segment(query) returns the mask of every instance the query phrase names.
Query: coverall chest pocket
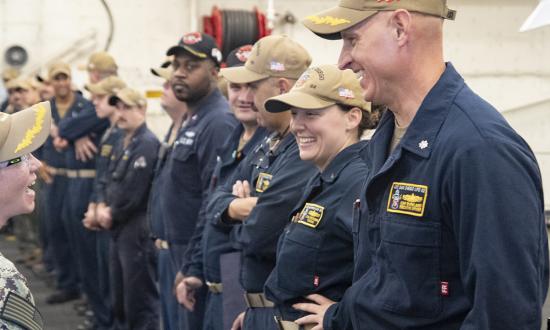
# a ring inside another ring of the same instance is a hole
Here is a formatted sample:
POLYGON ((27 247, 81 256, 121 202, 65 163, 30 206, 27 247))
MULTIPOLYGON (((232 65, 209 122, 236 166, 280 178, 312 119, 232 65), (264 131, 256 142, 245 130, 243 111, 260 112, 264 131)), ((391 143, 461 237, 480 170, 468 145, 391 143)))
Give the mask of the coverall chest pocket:
POLYGON ((316 269, 319 251, 323 238, 323 234, 307 227, 301 224, 293 223, 285 230, 285 234, 277 256, 277 277, 281 288, 290 292, 300 295, 311 292, 319 285, 316 275, 316 269))
POLYGON ((392 215, 381 219, 381 246, 379 252, 381 256, 380 272, 381 280, 385 283, 384 289, 380 291, 383 309, 407 316, 426 317, 435 317, 440 313, 442 306, 440 291, 440 252, 441 238, 440 224, 406 216, 392 215))
POLYGON ((186 185, 186 189, 200 191, 200 176, 195 165, 195 153, 192 147, 190 146, 179 144, 174 147, 172 158, 174 159, 172 167, 174 167, 171 172, 172 179, 176 182, 179 182, 186 185))
POLYGON ((119 181, 123 179, 126 175, 126 173, 128 169, 129 163, 129 158, 130 160, 129 154, 125 153, 116 164, 115 168, 114 168, 112 176, 115 181, 119 181))

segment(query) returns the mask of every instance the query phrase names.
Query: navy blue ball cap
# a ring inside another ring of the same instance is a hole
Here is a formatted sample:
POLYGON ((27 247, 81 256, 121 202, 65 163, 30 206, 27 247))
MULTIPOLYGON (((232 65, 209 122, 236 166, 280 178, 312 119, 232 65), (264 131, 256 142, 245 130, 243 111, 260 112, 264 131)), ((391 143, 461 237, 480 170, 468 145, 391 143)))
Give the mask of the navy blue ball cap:
POLYGON ((222 61, 222 54, 213 38, 209 35, 197 32, 186 33, 179 41, 178 44, 168 49, 166 55, 169 56, 175 55, 181 52, 185 52, 199 59, 211 59, 218 66, 220 66, 222 61))
POLYGON ((250 45, 244 45, 235 49, 229 53, 229 54, 226 59, 226 63, 227 67, 231 67, 244 66, 244 65, 250 56, 252 49, 253 46, 249 44, 250 45))

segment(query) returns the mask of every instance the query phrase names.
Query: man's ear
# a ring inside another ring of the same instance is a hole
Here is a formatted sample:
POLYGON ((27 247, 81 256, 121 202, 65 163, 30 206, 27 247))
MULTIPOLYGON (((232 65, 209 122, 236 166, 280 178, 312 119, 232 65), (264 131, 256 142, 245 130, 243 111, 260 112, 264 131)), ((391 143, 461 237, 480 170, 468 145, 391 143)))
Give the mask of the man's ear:
POLYGON ((279 94, 285 94, 289 92, 293 85, 293 84, 289 79, 285 78, 278 78, 277 81, 277 86, 279 90, 279 94))
POLYGON ((214 64, 212 64, 210 69, 210 73, 214 80, 217 82, 219 78, 219 67, 218 67, 214 64))
POLYGON ((394 36, 396 41, 397 41, 399 46, 405 45, 408 41, 410 35, 412 16, 410 12, 406 10, 402 9, 398 9, 392 13, 390 20, 391 27, 394 32, 394 36))

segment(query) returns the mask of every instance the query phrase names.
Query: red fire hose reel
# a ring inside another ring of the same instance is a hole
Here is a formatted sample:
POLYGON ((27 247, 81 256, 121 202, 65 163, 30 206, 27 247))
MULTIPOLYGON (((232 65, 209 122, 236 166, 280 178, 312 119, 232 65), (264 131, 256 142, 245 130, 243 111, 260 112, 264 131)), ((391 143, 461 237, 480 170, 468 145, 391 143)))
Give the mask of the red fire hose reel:
POLYGON ((203 32, 214 37, 223 55, 224 59, 233 49, 246 44, 253 44, 259 39, 272 33, 267 27, 267 21, 266 16, 256 7, 252 11, 240 10, 221 10, 215 5, 212 10, 211 16, 203 16, 203 32))

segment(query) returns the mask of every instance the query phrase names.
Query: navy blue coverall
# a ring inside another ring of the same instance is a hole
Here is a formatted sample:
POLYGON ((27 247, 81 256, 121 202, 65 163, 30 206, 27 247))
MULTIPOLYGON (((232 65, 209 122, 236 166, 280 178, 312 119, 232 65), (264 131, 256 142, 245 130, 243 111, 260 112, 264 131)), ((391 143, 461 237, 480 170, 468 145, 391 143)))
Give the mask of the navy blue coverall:
POLYGON ((360 205, 353 220, 357 241, 355 282, 347 291, 340 303, 331 306, 325 315, 324 329, 443 329, 541 329, 541 311, 548 289, 548 251, 541 177, 535 157, 527 144, 492 106, 472 92, 451 64, 446 64, 446 70, 424 100, 401 142, 389 156, 388 149, 394 130, 394 115, 387 111, 363 155, 371 171, 361 195, 360 205))
MULTIPOLYGON (((165 244, 157 248, 157 278, 159 289, 160 298, 161 316, 164 330, 177 330, 179 326, 179 320, 178 316, 181 312, 181 307, 176 298, 173 291, 174 285, 174 269, 168 248, 165 244)), ((152 241, 160 240, 166 243, 166 237, 164 221, 162 218, 161 190, 163 185, 162 180, 165 176, 161 176, 165 168, 166 160, 171 151, 173 144, 169 144, 170 137, 174 123, 172 124, 159 148, 157 159, 154 170, 154 175, 148 203, 147 217, 151 234, 152 241)))
MULTIPOLYGON (((204 228, 200 231, 202 235, 199 243, 195 246, 191 259, 186 266, 186 275, 201 278, 204 283, 222 284, 222 277, 220 269, 220 259, 229 254, 239 253, 232 247, 229 237, 231 227, 223 226, 215 226, 212 221, 213 215, 207 210, 206 222, 200 224, 204 228)), ((253 135, 240 151, 238 151, 239 142, 244 130, 243 125, 238 125, 223 145, 217 151, 217 161, 212 175, 210 189, 211 193, 217 188, 223 186, 236 169, 239 164, 266 136, 267 132, 265 128, 258 127, 253 135)), ((222 292, 213 292, 209 290, 207 297, 203 328, 205 330, 225 330, 224 323, 226 312, 223 308, 222 292), (223 319, 219 315, 224 315, 223 319)), ((233 317, 227 317, 232 321, 243 310, 237 306, 242 305, 242 296, 237 296, 237 305, 231 308, 236 312, 230 313, 233 317)), ((238 275, 238 265, 231 265, 223 270, 224 277, 231 276, 227 273, 233 273, 236 279, 238 275)), ((231 290, 230 283, 223 283, 223 288, 231 290)), ((241 287, 235 280, 235 287, 241 287)))
POLYGON ((115 329, 138 329, 147 330, 160 328, 159 313, 158 293, 155 281, 156 274, 154 249, 146 219, 147 207, 154 167, 160 143, 154 134, 143 124, 134 133, 126 147, 123 139, 119 139, 112 156, 109 168, 110 177, 106 187, 106 201, 111 210, 113 225, 111 229, 112 238, 110 244, 110 262, 111 286, 115 329))
POLYGON ((277 317, 285 321, 293 321, 305 315, 292 308, 293 303, 304 302, 304 297, 311 294, 319 294, 338 302, 352 282, 354 263, 352 225, 352 213, 355 200, 359 197, 360 191, 368 174, 367 166, 359 156, 359 151, 367 142, 359 142, 341 151, 322 172, 313 177, 308 183, 302 196, 292 213, 292 219, 285 229, 279 240, 275 267, 266 282, 264 290, 267 298, 275 303, 277 317))
MULTIPOLYGON (((114 147, 123 136, 123 132, 115 125, 111 125, 104 133, 100 140, 98 148, 99 152, 96 158, 96 176, 94 180, 93 190, 89 201, 97 204, 102 203, 106 203, 105 194, 105 190, 109 177, 109 165, 114 147)), ((111 234, 107 231, 99 231, 96 233, 97 247, 98 287, 98 292, 101 297, 105 307, 100 315, 96 316, 98 323, 109 329, 113 321, 109 271, 109 245, 111 234)))
MULTIPOLYGON (((77 264, 76 255, 67 242, 69 241, 69 232, 63 221, 63 207, 67 193, 66 161, 65 154, 66 151, 57 151, 54 146, 52 137, 50 135, 41 149, 41 159, 51 168, 55 171, 52 175, 52 183, 44 183, 44 202, 46 229, 46 234, 48 238, 56 271, 56 285, 57 289, 65 292, 79 292, 79 273, 77 264)), ((61 118, 56 106, 54 97, 51 101, 52 120, 57 126, 61 118)))
MULTIPOLYGON (((86 229, 82 223, 86 211, 92 194, 94 178, 93 176, 83 176, 79 174, 75 177, 68 176, 67 193, 67 202, 63 207, 63 219, 69 233, 68 238, 69 245, 74 252, 78 269, 82 292, 86 294, 92 310, 95 314, 99 328, 109 328, 109 306, 104 304, 103 297, 97 289, 97 284, 101 276, 98 271, 97 262, 97 233, 86 229)), ((68 110, 66 114, 58 123, 59 131, 59 136, 69 142, 68 148, 64 152, 67 170, 80 173, 82 170, 95 171, 95 158, 85 162, 76 159, 76 155, 74 143, 77 139, 87 136, 97 145, 109 123, 107 119, 101 119, 97 117, 94 106, 79 93, 75 92, 75 96, 73 104, 68 110)))
MULTIPOLYGON (((160 195, 158 213, 164 224, 165 236, 168 243, 173 266, 172 283, 178 271, 186 272, 182 267, 190 258, 192 247, 198 240, 200 232, 195 233, 197 223, 203 222, 206 198, 209 192, 210 179, 216 163, 216 151, 226 140, 237 123, 235 118, 229 110, 229 105, 217 88, 208 95, 193 105, 193 112, 189 114, 167 156, 166 162, 157 177, 155 185, 159 187, 158 191, 160 195)), ((194 312, 190 312, 180 307, 180 322, 179 329, 198 329, 202 327, 206 289, 197 292, 197 301, 194 312)))
MULTIPOLYGON (((234 247, 240 250, 242 255, 241 270, 241 283, 245 292, 254 294, 262 293, 265 282, 275 265, 276 249, 278 239, 289 221, 291 212, 302 194, 307 182, 317 171, 314 166, 301 160, 299 156, 299 150, 293 135, 288 134, 282 138, 275 149, 271 150, 272 140, 278 136, 274 132, 250 155, 246 161, 241 162, 234 176, 229 180, 222 190, 216 192, 211 200, 209 207, 214 215, 215 220, 219 225, 224 223, 234 225, 230 235, 234 247), (229 204, 236 198, 232 193, 231 187, 236 180, 247 180, 251 185, 251 196, 260 198, 248 217, 242 224, 233 221, 226 215, 229 204)), ((244 323, 244 329, 276 329, 273 319, 275 315, 273 307, 247 308, 244 323)))

